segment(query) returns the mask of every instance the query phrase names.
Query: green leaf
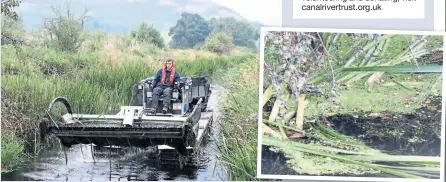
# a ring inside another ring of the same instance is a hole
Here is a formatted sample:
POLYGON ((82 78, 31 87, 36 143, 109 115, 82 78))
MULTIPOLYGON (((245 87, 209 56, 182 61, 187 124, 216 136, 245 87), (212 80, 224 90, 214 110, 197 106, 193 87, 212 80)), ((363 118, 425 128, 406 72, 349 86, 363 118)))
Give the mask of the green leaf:
MULTIPOLYGON (((367 167, 373 169, 378 170, 382 172, 390 174, 404 178, 425 178, 420 176, 414 175, 397 170, 390 169, 382 167, 372 164, 351 159, 349 155, 336 155, 326 153, 319 150, 315 150, 312 145, 305 144, 301 144, 297 142, 292 142, 278 141, 272 138, 267 136, 263 136, 262 140, 262 144, 265 145, 270 145, 275 146, 280 148, 283 147, 287 147, 297 151, 325 157, 329 157, 333 159, 347 163, 354 164, 361 166, 367 167)), ((369 156, 359 156, 362 157, 371 157, 369 156)))
POLYGON ((380 66, 364 67, 360 67, 344 68, 343 71, 358 71, 377 72, 402 72, 409 73, 407 72, 426 73, 442 73, 442 66, 440 65, 431 65, 427 66, 419 66, 421 67, 413 66, 380 66))

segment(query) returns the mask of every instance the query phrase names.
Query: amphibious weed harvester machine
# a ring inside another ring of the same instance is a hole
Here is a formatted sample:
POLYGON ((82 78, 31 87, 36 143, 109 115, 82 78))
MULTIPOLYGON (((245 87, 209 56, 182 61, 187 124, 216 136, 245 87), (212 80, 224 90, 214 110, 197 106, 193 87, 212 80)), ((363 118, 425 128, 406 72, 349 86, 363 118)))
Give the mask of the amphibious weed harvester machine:
POLYGON ((136 84, 132 87, 132 106, 121 106, 120 112, 115 115, 103 115, 77 114, 72 112, 72 108, 68 100, 62 97, 55 98, 50 104, 47 113, 52 123, 49 127, 49 131, 53 134, 60 140, 61 144, 67 147, 78 144, 93 144, 100 147, 105 146, 130 146, 143 148, 155 145, 162 156, 162 150, 166 153, 176 153, 180 158, 180 164, 187 164, 187 158, 193 156, 198 150, 202 141, 206 134, 213 120, 212 112, 206 109, 211 94, 210 85, 205 77, 190 78, 182 77, 180 82, 175 83, 171 98, 170 106, 167 113, 161 113, 162 106, 161 102, 165 99, 163 94, 161 97, 155 114, 149 111, 151 104, 153 87, 152 82, 155 77, 151 77, 136 84), (67 109, 67 113, 58 121, 54 120, 53 113, 53 105, 59 102, 63 103, 67 109))

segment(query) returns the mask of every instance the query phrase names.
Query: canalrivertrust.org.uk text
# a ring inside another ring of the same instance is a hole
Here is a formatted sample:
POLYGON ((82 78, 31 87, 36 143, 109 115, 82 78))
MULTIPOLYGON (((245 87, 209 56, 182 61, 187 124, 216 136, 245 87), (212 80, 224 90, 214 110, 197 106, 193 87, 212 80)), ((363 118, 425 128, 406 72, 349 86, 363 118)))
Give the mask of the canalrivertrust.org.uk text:
POLYGON ((424 12, 425 0, 293 0, 293 6, 294 10, 293 14, 293 18, 298 19, 308 18, 311 19, 318 19, 322 18, 337 19, 341 18, 344 19, 386 19, 424 19, 424 12))

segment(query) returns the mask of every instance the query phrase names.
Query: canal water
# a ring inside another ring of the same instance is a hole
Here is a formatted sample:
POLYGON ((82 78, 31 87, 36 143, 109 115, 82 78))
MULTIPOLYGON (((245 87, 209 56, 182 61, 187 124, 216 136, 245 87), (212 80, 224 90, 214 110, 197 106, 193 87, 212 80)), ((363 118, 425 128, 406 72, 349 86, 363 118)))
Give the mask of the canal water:
POLYGON ((217 165, 218 150, 216 145, 218 142, 219 130, 218 117, 219 119, 218 102, 219 95, 223 91, 222 87, 217 85, 212 87, 212 93, 208 105, 208 109, 214 111, 214 121, 204 146, 200 150, 198 166, 194 167, 186 167, 181 169, 174 165, 161 165, 158 160, 155 148, 99 148, 89 145, 77 145, 70 148, 64 148, 60 146, 42 152, 34 161, 30 162, 24 167, 12 173, 6 174, 2 174, 2 181, 33 181, 37 180, 50 181, 143 181, 170 180, 195 180, 204 181, 227 180, 222 171, 221 166, 217 165))

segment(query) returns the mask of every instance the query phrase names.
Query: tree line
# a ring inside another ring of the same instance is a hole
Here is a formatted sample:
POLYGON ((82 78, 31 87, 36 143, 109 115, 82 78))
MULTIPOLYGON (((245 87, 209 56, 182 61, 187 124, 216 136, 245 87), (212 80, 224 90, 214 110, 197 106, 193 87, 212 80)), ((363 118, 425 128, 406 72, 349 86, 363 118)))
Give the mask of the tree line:
MULTIPOLYGON (((200 49, 210 51, 219 54, 228 54, 236 47, 242 47, 246 50, 256 52, 258 48, 259 30, 246 20, 239 20, 233 17, 225 18, 212 18, 207 20, 198 14, 188 13, 183 13, 174 26, 169 28, 168 35, 172 38, 169 43, 164 40, 160 31, 152 25, 144 22, 130 32, 130 37, 140 43, 151 44, 163 49, 168 47, 172 49, 200 49)), ((77 18, 68 5, 63 13, 60 8, 51 7, 55 16, 45 18, 44 28, 48 35, 47 45, 54 47, 61 51, 65 51, 76 52, 85 39, 84 35, 85 25, 89 18, 87 15, 87 10, 77 18)), ((2 9, 6 10, 1 12, 7 18, 4 18, 2 28, 6 29, 5 34, 2 30, 2 44, 15 43, 4 39, 13 37, 23 40, 23 36, 13 35, 19 30, 14 30, 20 22, 18 15, 11 9, 19 6, 20 1, 2 1, 2 9)))
MULTIPOLYGON (((172 39, 169 44, 169 47, 175 49, 189 49, 200 48, 221 54, 225 54, 226 53, 235 47, 245 47, 252 51, 258 51, 257 41, 259 38, 259 33, 257 29, 247 21, 242 20, 238 20, 232 17, 206 20, 201 16, 197 14, 187 13, 182 13, 180 18, 173 27, 170 28, 168 34, 172 39)), ((159 31, 146 23, 142 23, 138 29, 132 31, 132 37, 133 37, 142 42, 146 42, 154 44, 161 48, 167 46, 161 36, 159 31)))

